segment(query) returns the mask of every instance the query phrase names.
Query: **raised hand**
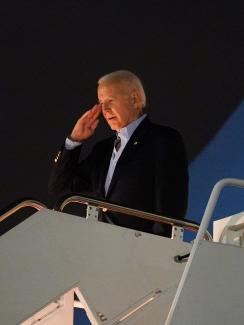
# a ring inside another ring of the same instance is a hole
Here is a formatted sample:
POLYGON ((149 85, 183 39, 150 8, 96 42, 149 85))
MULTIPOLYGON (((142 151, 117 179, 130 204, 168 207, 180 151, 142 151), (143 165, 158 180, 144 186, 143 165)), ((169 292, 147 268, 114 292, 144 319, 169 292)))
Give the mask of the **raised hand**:
POLYGON ((89 110, 80 117, 76 123, 71 133, 70 138, 74 141, 83 141, 91 137, 94 133, 94 132, 98 125, 99 121, 99 115, 101 114, 102 108, 100 104, 96 104, 89 110))

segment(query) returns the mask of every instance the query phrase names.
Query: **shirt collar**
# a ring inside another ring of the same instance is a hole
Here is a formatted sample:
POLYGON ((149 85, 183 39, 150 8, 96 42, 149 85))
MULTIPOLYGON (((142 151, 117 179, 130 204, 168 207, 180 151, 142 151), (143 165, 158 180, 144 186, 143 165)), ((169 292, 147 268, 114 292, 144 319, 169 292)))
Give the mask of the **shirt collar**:
POLYGON ((144 114, 137 119, 130 123, 126 126, 121 129, 117 134, 121 139, 126 139, 124 140, 128 141, 136 129, 139 125, 144 119, 144 118, 148 115, 144 114))

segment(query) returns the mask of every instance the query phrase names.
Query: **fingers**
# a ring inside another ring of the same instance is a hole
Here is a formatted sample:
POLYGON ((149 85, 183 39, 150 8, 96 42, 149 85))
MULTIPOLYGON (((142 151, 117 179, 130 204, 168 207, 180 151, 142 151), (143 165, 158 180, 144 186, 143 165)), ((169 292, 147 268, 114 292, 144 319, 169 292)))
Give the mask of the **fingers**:
POLYGON ((98 118, 101 113, 101 106, 99 105, 95 105, 94 107, 87 112, 81 117, 81 120, 85 122, 85 123, 89 128, 97 119, 98 121, 98 118))
POLYGON ((102 105, 101 104, 97 104, 95 105, 94 105, 92 109, 89 110, 90 114, 91 117, 95 119, 101 114, 102 109, 102 105))
POLYGON ((89 110, 94 113, 95 112, 97 112, 99 114, 100 113, 102 109, 102 105, 100 104, 96 104, 89 110))
POLYGON ((99 116, 101 113, 101 109, 102 111, 101 105, 97 104, 96 104, 89 110, 80 117, 76 123, 72 131, 71 136, 74 140, 81 141, 82 141, 89 138, 94 132, 99 122, 99 116))
POLYGON ((99 123, 99 119, 97 119, 90 125, 92 126, 90 126, 93 131, 95 131, 95 130, 97 127, 99 123))
POLYGON ((81 119, 84 120, 88 120, 86 121, 90 120, 92 122, 97 119, 100 114, 101 114, 102 108, 100 104, 97 104, 95 105, 89 110, 81 116, 80 121, 81 119))
POLYGON ((91 117, 95 117, 95 118, 99 116, 102 110, 102 106, 99 104, 97 104, 95 105, 82 116, 87 115, 89 115, 91 117))

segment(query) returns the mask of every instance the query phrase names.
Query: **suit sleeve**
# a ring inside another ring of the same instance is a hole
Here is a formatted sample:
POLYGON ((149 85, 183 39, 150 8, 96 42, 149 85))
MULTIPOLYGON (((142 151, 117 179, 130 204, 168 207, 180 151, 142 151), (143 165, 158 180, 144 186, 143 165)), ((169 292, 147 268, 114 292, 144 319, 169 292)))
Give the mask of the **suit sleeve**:
POLYGON ((54 196, 58 196, 72 192, 85 192, 90 193, 92 190, 91 177, 92 161, 89 157, 80 163, 79 162, 79 158, 82 147, 82 145, 72 150, 66 150, 64 144, 56 157, 55 157, 51 171, 48 184, 48 191, 50 195, 54 196))
POLYGON ((185 149, 181 136, 177 133, 169 139, 163 143, 158 148, 156 163, 155 183, 156 207, 157 212, 163 215, 179 219, 184 218, 186 212, 188 199, 188 166, 185 149))

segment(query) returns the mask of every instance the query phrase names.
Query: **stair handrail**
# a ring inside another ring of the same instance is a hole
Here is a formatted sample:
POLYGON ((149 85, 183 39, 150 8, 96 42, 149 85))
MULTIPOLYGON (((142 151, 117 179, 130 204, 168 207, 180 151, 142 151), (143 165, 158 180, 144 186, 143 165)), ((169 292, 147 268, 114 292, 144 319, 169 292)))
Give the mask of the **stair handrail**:
POLYGON ((169 325, 172 318, 182 290, 188 275, 191 264, 196 253, 199 247, 200 243, 203 238, 205 231, 208 227, 210 221, 218 200, 220 194, 224 187, 228 186, 235 187, 244 188, 244 180, 242 179, 228 178, 224 178, 217 182, 214 186, 211 193, 204 213, 202 219, 199 230, 191 250, 189 258, 184 270, 178 287, 173 301, 168 315, 165 325, 169 325))
MULTIPOLYGON (((70 196, 66 195, 59 199, 55 205, 54 210, 59 211, 63 211, 65 207, 71 203, 77 203, 85 205, 94 206, 100 209, 104 212, 108 210, 113 212, 122 213, 137 217, 144 219, 153 221, 161 223, 164 223, 181 227, 185 229, 197 232, 200 226, 198 223, 185 219, 177 219, 160 215, 139 210, 130 208, 102 200, 95 199, 91 197, 74 193, 70 196)), ((204 237, 207 240, 212 241, 212 236, 206 229, 204 237)))
POLYGON ((44 204, 34 199, 30 198, 26 198, 24 199, 20 199, 10 204, 5 208, 0 211, 0 222, 1 222, 8 218, 16 212, 23 208, 30 207, 35 209, 38 211, 44 208, 46 208, 48 207, 44 204))

